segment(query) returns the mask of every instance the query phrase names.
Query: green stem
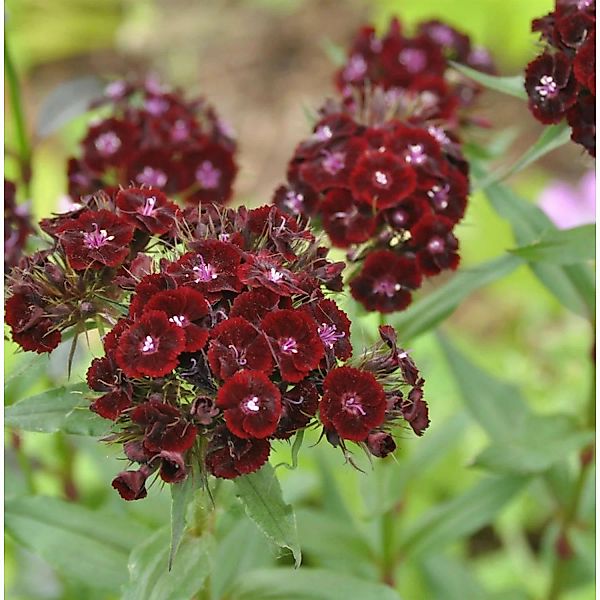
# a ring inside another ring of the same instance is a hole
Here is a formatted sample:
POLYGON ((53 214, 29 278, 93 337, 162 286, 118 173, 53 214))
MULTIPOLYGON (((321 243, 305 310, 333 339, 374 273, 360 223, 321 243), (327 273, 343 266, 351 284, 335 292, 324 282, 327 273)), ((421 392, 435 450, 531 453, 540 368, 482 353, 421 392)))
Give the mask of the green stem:
POLYGON ((8 88, 12 112, 15 124, 17 140, 19 161, 21 173, 21 180, 24 187, 27 199, 31 199, 31 190, 30 186, 31 178, 31 159, 32 153, 27 134, 24 115, 20 83, 16 72, 5 30, 4 49, 4 55, 5 73, 8 84, 8 88))
POLYGON ((20 434, 13 430, 12 435, 12 445, 17 457, 20 468, 23 474, 28 492, 31 496, 37 493, 34 477, 33 467, 29 458, 24 451, 20 434))
POLYGON ((395 588, 395 573, 396 559, 394 550, 395 546, 395 532, 396 510, 393 508, 384 513, 381 517, 381 537, 382 551, 381 578, 384 583, 395 588))

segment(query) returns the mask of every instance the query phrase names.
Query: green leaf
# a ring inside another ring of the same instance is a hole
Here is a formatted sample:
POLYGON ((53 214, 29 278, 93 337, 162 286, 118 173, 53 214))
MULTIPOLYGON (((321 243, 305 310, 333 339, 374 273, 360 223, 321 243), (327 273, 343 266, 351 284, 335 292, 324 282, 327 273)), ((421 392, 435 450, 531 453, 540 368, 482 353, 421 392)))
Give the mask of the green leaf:
POLYGON ((299 430, 294 437, 294 441, 291 448, 291 463, 282 462, 274 466, 275 470, 280 467, 285 467, 289 470, 294 470, 297 468, 298 460, 298 455, 303 443, 304 434, 304 430, 299 430))
POLYGON ((271 465, 267 462, 260 470, 254 473, 236 478, 234 482, 236 494, 242 502, 248 516, 254 521, 267 537, 280 547, 287 548, 292 552, 297 568, 301 562, 301 552, 299 543, 295 517, 292 507, 284 502, 279 482, 271 465))
POLYGON ((484 87, 488 89, 518 98, 522 100, 527 100, 527 94, 524 85, 524 79, 522 75, 514 76, 506 76, 502 77, 486 74, 456 62, 451 61, 452 67, 467 77, 475 81, 484 87))
MULTIPOLYGON (((577 313, 590 318, 595 312, 595 292, 594 275, 588 265, 581 264, 562 266, 544 263, 530 263, 531 268, 541 282, 563 305, 577 313)), ((524 246, 537 242, 545 235, 550 235, 558 230, 541 209, 518 196, 508 188, 500 184, 492 184, 485 189, 485 193, 497 213, 511 223, 517 244, 524 246)), ((473 163, 473 175, 481 177, 482 169, 473 163)))
POLYGON ((437 288, 427 295, 421 297, 406 310, 390 317, 388 321, 398 332, 399 338, 403 343, 433 328, 450 315, 458 306, 461 302, 473 292, 509 274, 521 264, 521 259, 515 256, 507 255, 468 269, 461 270, 447 283, 437 288))
POLYGON ((105 434, 109 428, 108 422, 89 410, 89 400, 85 394, 91 392, 86 384, 74 384, 67 386, 62 386, 37 395, 26 398, 12 405, 5 408, 5 424, 22 430, 47 433, 54 433, 60 431, 68 434, 94 436, 99 436, 105 434))
POLYGON ((548 262, 563 265, 567 265, 595 259, 595 240, 596 234, 595 225, 590 224, 563 230, 555 230, 544 234, 538 242, 510 250, 510 252, 532 262, 548 262))
POLYGON ((432 555, 424 558, 422 565, 423 574, 429 589, 428 597, 432 600, 460 600, 471 599, 484 600, 490 596, 476 579, 472 570, 457 559, 438 555, 432 555))
POLYGON ((492 173, 474 186, 473 190, 483 189, 494 183, 498 182, 522 170, 542 157, 554 150, 570 142, 571 130, 567 123, 556 124, 545 127, 537 141, 512 165, 506 168, 501 169, 496 173, 492 173))
POLYGON ((449 501, 432 509, 415 522, 403 535, 400 544, 400 551, 412 557, 434 551, 438 551, 446 545, 471 534, 492 521, 505 505, 524 488, 529 479, 511 475, 485 478, 470 489, 449 501))
POLYGON ((590 431, 583 431, 574 418, 567 415, 529 415, 521 428, 514 432, 514 439, 508 443, 502 444, 498 443, 490 445, 479 454, 475 461, 475 465, 498 472, 522 474, 534 474, 544 472, 556 463, 564 459, 574 452, 581 449, 594 440, 594 433, 590 431))
POLYGON ((169 539, 168 531, 165 527, 157 532, 132 551, 129 560, 130 580, 124 591, 123 600, 190 600, 202 589, 211 569, 211 539, 207 537, 187 537, 182 541, 178 560, 173 566, 172 570, 168 571, 169 539))
POLYGON ((148 533, 147 529, 131 519, 117 514, 94 510, 54 498, 38 496, 34 497, 17 498, 5 504, 5 530, 18 542, 43 558, 64 575, 84 583, 93 588, 116 590, 127 581, 127 558, 132 548, 143 540, 148 533))
POLYGON ((369 600, 400 600, 398 594, 390 587, 380 584, 366 581, 350 576, 346 573, 338 573, 328 570, 303 568, 296 571, 281 569, 269 569, 255 572, 245 575, 238 580, 227 600, 348 600, 352 599, 369 600))
POLYGON ((186 521, 186 514, 187 508, 193 496, 194 488, 194 479, 191 474, 182 482, 171 485, 171 538, 168 565, 170 571, 173 566, 173 562, 184 532, 186 521))
POLYGON ((340 67, 344 65, 346 61, 346 53, 344 48, 334 43, 329 37, 325 37, 321 39, 321 46, 325 52, 332 64, 336 67, 340 67))

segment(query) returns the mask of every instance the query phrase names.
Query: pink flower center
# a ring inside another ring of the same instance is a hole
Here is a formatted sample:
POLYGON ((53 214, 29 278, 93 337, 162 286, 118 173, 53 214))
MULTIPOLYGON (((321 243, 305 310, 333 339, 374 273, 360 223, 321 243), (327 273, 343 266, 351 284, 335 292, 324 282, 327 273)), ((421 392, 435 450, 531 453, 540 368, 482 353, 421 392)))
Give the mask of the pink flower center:
POLYGON ((439 236, 435 236, 430 239, 427 245, 428 251, 433 254, 439 254, 445 252, 445 243, 443 239, 439 236))
POLYGON ((444 210, 448 207, 449 203, 448 198, 449 198, 450 186, 446 183, 443 188, 439 186, 435 185, 427 192, 427 196, 431 199, 434 206, 437 210, 444 210))
POLYGON ((332 138, 333 133, 330 127, 326 125, 321 125, 323 126, 319 126, 314 134, 315 139, 322 142, 332 138))
POLYGON ((335 175, 345 167, 345 153, 341 152, 334 152, 324 151, 326 157, 322 160, 321 164, 324 170, 330 174, 335 175))
POLYGON ((154 212, 156 203, 156 197, 153 196, 146 199, 144 205, 140 211, 141 215, 146 216, 152 216, 154 212))
POLYGON ((430 135, 436 139, 441 145, 445 145, 450 143, 450 138, 446 134, 443 129, 433 126, 429 126, 427 130, 430 135))
POLYGON ((108 97, 112 99, 117 99, 121 97, 125 93, 126 89, 126 85, 124 81, 115 81, 108 84, 105 89, 104 94, 108 97))
POLYGON ((363 56, 359 54, 354 54, 350 59, 344 71, 344 76, 346 80, 352 82, 361 79, 367 71, 367 64, 363 56))
POLYGON ((149 335, 147 335, 144 339, 140 347, 140 351, 144 354, 152 354, 158 350, 158 340, 149 335))
POLYGON ((169 103, 165 100, 160 98, 150 98, 145 101, 145 108, 151 115, 157 116, 162 114, 167 111, 169 107, 169 103))
POLYGON ((394 297, 394 296, 401 288, 400 284, 395 282, 391 278, 387 278, 379 281, 374 285, 373 290, 376 293, 385 295, 390 298, 394 297))
POLYGON ((540 78, 539 86, 538 84, 535 88, 535 90, 538 94, 542 100, 555 97, 558 92, 558 87, 552 76, 545 75, 540 78))
POLYGON ((423 163, 427 160, 427 156, 425 155, 423 146, 420 144, 409 144, 405 156, 405 161, 410 164, 416 164, 418 165, 423 163))
POLYGON ((260 401, 259 397, 255 396, 251 396, 243 401, 241 407, 243 411, 248 414, 256 413, 260 411, 260 401))
POLYGON ((283 273, 280 272, 275 269, 275 267, 271 267, 268 272, 267 274, 267 278, 271 281, 275 283, 281 281, 284 277, 283 273))
POLYGON ((110 131, 101 134, 95 139, 94 145, 97 151, 104 156, 109 156, 114 154, 121 147, 122 143, 119 137, 114 132, 110 131))
POLYGON ((169 321, 180 327, 185 327, 188 323, 188 321, 185 315, 175 315, 171 317, 170 316, 169 321))
POLYGON ((303 194, 290 190, 285 194, 285 198, 283 204, 290 210, 297 213, 301 212, 304 200, 303 194))
POLYGON ((216 189, 219 185, 221 177, 221 171, 215 168, 213 164, 209 161, 203 161, 201 165, 196 169, 195 176, 197 181, 203 189, 216 189))
POLYGON ((149 166, 145 166, 142 171, 136 177, 137 182, 143 184, 154 187, 158 187, 161 188, 165 186, 168 180, 167 176, 162 170, 154 168, 149 166))
POLYGON ((399 62, 405 66, 410 73, 417 73, 422 71, 426 65, 427 59, 425 52, 423 50, 412 48, 405 48, 399 53, 398 58, 399 62))
POLYGON ((345 394, 342 400, 342 406, 345 411, 350 413, 356 416, 358 415, 365 416, 366 414, 362 406, 360 399, 357 395, 351 394, 345 394))
POLYGON ((105 229, 98 230, 98 225, 94 223, 92 232, 83 232, 83 242, 86 247, 90 249, 98 249, 106 245, 110 241, 114 240, 114 236, 109 236, 105 229))
POLYGON ((429 29, 429 34, 431 38, 441 45, 448 46, 452 45, 454 38, 453 34, 449 28, 443 25, 436 25, 429 29))
POLYGON ((189 137, 190 132, 188 126, 185 122, 181 120, 177 120, 174 124, 171 130, 171 137, 172 141, 177 142, 185 140, 189 137))
POLYGON ((318 334, 321 340, 325 346, 329 348, 333 348, 335 343, 346 336, 344 332, 337 332, 336 325, 323 323, 318 327, 318 334))
POLYGON ((215 269, 210 263, 206 263, 201 255, 198 255, 198 257, 200 264, 193 267, 193 269, 195 276, 195 282, 207 282, 215 279, 219 276, 215 269))
POLYGON ((384 189, 389 187, 391 183, 391 177, 386 173, 382 171, 376 170, 373 176, 373 181, 375 186, 380 188, 384 188, 384 189))
POLYGON ((397 209, 392 213, 391 218, 392 224, 397 227, 403 227, 407 223, 409 216, 407 211, 401 209, 397 209))
POLYGON ((297 345, 297 341, 293 338, 290 337, 279 340, 279 346, 282 353, 287 354, 297 354, 298 352, 297 345))

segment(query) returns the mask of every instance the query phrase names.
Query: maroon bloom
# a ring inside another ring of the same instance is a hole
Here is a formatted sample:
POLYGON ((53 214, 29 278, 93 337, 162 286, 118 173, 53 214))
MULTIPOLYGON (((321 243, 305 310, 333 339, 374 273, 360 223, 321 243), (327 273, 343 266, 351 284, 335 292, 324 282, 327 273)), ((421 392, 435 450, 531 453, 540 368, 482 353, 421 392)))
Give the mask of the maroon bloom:
POLYGON ((268 437, 275 432, 281 412, 281 396, 279 390, 263 372, 245 370, 237 373, 227 380, 219 390, 216 403, 218 407, 224 409, 224 419, 229 430, 238 437, 261 439, 268 437))
POLYGON ((214 375, 224 380, 229 378, 240 370, 247 369, 270 374, 273 369, 273 360, 267 340, 253 325, 241 317, 231 317, 216 326, 211 332, 211 339, 207 355, 210 367, 214 375))
POLYGON ((419 436, 423 435, 430 422, 428 416, 428 407, 426 402, 422 399, 423 393, 419 387, 415 387, 410 392, 407 399, 402 401, 400 407, 402 415, 409 423, 414 432, 419 436))
POLYGON ((282 379, 292 383, 301 381, 310 371, 318 366, 325 353, 325 347, 318 333, 318 325, 305 311, 287 310, 277 310, 267 315, 262 322, 262 330, 269 339, 277 362, 282 379))
POLYGON ((173 290, 160 291, 150 299, 146 305, 144 312, 148 310, 162 311, 167 317, 169 321, 182 329, 185 335, 185 352, 194 352, 203 348, 208 338, 208 330, 203 326, 202 322, 209 312, 209 306, 203 294, 192 288, 183 287, 173 290))
POLYGON ((224 426, 216 430, 208 446, 205 462, 208 471, 216 477, 230 479, 257 471, 268 459, 270 451, 270 443, 265 439, 242 439, 230 433, 224 426))
POLYGON ((118 192, 116 199, 116 204, 122 217, 134 227, 154 235, 161 235, 173 230, 179 211, 178 207, 173 203, 160 191, 152 188, 128 188, 118 192))
POLYGON ((318 324, 317 332, 323 344, 327 351, 331 351, 335 356, 341 360, 347 360, 352 354, 352 345, 350 341, 350 321, 345 313, 339 309, 337 305, 333 300, 323 299, 306 305, 312 316, 318 324))
POLYGON ((320 415, 325 429, 335 431, 341 438, 356 441, 362 441, 366 439, 370 431, 384 422, 386 408, 385 393, 382 387, 371 373, 350 367, 340 367, 329 372, 323 383, 324 394, 320 407, 320 415))
POLYGON ((173 290, 176 286, 175 281, 168 275, 164 273, 155 273, 144 276, 139 282, 135 288, 135 293, 131 299, 129 310, 129 315, 134 318, 142 314, 151 298, 153 298, 156 294, 166 290, 173 290))
POLYGON ((234 300, 230 312, 230 318, 238 316, 256 325, 259 324, 266 314, 278 307, 280 297, 269 289, 261 288, 254 288, 237 296, 234 300))
POLYGON ((90 409, 105 419, 116 420, 124 410, 131 406, 132 386, 127 382, 122 381, 121 372, 116 366, 112 358, 107 356, 93 360, 87 372, 87 382, 90 389, 106 393, 90 404, 90 409))
POLYGON ((145 484, 147 477, 146 469, 141 469, 137 471, 124 471, 118 474, 112 483, 112 487, 117 490, 122 499, 129 501, 136 500, 145 498, 147 495, 145 484))
POLYGON ((78 218, 70 220, 61 227, 58 235, 71 267, 76 270, 95 269, 100 269, 104 267, 116 267, 123 263, 130 251, 129 246, 133 236, 133 227, 122 218, 105 209, 97 211, 84 211, 78 218))
POLYGON ((422 277, 420 270, 415 260, 406 256, 400 256, 389 250, 379 250, 369 254, 359 275, 352 280, 350 284, 352 296, 362 304, 366 309, 387 313, 402 310, 411 302, 411 290, 415 290, 420 286, 422 277))
POLYGON ((103 171, 107 166, 120 167, 129 161, 136 147, 137 141, 137 132, 134 126, 127 121, 111 118, 103 121, 99 124, 91 127, 82 142, 84 149, 84 161, 93 171, 103 171))
POLYGON ((288 439, 299 430, 307 426, 317 412, 319 400, 319 394, 315 385, 308 381, 302 381, 291 389, 282 394, 282 410, 278 425, 274 437, 281 439, 288 439))
POLYGON ((116 361, 118 365, 128 377, 141 378, 145 376, 158 377, 168 374, 177 367, 179 354, 185 350, 186 338, 183 329, 170 321, 165 313, 157 310, 148 310, 122 334, 119 340, 116 353, 116 361))
POLYGON ((365 242, 372 236, 375 230, 375 220, 373 216, 373 209, 363 203, 356 203, 350 190, 336 189, 328 192, 321 205, 321 210, 323 226, 334 246, 345 248, 352 244, 365 242))
POLYGON ((279 256, 265 249, 264 249, 255 254, 247 254, 244 263, 240 265, 237 272, 240 282, 252 288, 265 288, 270 291, 281 296, 291 296, 292 294, 301 293, 302 291, 298 284, 298 279, 294 273, 282 265, 282 261, 279 256))
POLYGON ((416 251, 419 265, 424 274, 430 276, 435 275, 446 269, 455 270, 459 263, 460 258, 457 252, 458 248, 458 241, 452 232, 452 222, 445 218, 430 215, 418 222, 411 231, 412 236, 411 245, 416 251))
POLYGON ((358 200, 379 209, 383 209, 394 205, 414 191, 416 184, 416 176, 414 170, 406 162, 389 151, 370 150, 363 153, 357 162, 350 176, 350 184, 353 196, 358 200))
POLYGON ((389 433, 381 431, 376 431, 369 434, 367 438, 367 446, 369 451, 372 455, 380 458, 384 458, 396 449, 396 444, 393 438, 389 433))
POLYGON ((161 462, 159 473, 160 478, 167 483, 178 483, 186 479, 187 475, 184 458, 182 454, 178 452, 166 451, 159 452, 158 458, 161 462))

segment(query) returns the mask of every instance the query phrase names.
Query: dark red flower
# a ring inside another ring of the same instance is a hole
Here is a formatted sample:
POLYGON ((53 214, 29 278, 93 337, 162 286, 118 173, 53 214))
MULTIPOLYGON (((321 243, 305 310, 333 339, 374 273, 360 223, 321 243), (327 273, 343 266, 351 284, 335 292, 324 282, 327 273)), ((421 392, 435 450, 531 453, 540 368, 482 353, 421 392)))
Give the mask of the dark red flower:
POLYGON ((178 452, 167 451, 163 451, 159 453, 157 458, 160 459, 161 463, 159 474, 162 480, 168 483, 178 483, 186 479, 187 475, 184 458, 182 454, 178 452))
POLYGON ((406 164, 417 170, 417 183, 418 187, 422 187, 424 179, 422 174, 431 170, 433 166, 442 161, 442 154, 440 144, 436 138, 428 131, 419 126, 410 126, 395 121, 392 131, 388 134, 385 146, 387 150, 391 151, 402 158, 406 164))
POLYGON ((155 273, 143 277, 135 288, 135 293, 130 301, 129 314, 133 319, 142 314, 145 309, 147 304, 156 294, 167 290, 171 290, 175 288, 176 284, 173 278, 164 273, 155 273))
POLYGON ((118 192, 116 199, 116 204, 122 217, 136 228, 154 235, 161 235, 172 230, 175 225, 179 211, 178 207, 167 199, 163 193, 153 188, 127 188, 118 192))
POLYGON ((273 371, 273 360, 268 342, 256 327, 241 317, 232 317, 218 324, 211 332, 211 339, 207 356, 212 371, 215 376, 225 380, 241 369, 247 369, 255 371, 260 371, 268 375, 273 371))
POLYGON ((145 470, 141 469, 137 471, 123 471, 113 480, 112 487, 117 490, 120 496, 125 500, 129 501, 141 499, 147 497, 147 491, 145 487, 145 483, 147 478, 147 474, 145 470))
POLYGON ((416 184, 416 176, 413 169, 393 153, 388 151, 368 150, 360 156, 350 176, 350 185, 354 198, 378 209, 383 209, 394 205, 414 191, 416 184))
POLYGON ((256 325, 258 325, 265 315, 278 307, 280 297, 271 290, 264 288, 254 288, 237 296, 234 300, 229 314, 230 318, 238 316, 256 325))
POLYGON ((573 65, 575 76, 579 83, 585 87, 595 96, 596 64, 596 36, 595 31, 587 38, 585 42, 577 52, 573 65))
POLYGON ((420 287, 422 277, 420 270, 415 260, 406 256, 400 256, 389 250, 377 250, 368 255, 361 271, 350 283, 352 296, 357 300, 368 310, 388 313, 401 310, 411 302, 411 291, 420 287))
POLYGON ((569 60, 563 53, 553 53, 546 52, 530 62, 525 72, 525 87, 529 97, 529 107, 535 117, 543 123, 547 124, 559 122, 568 110, 576 101, 576 83, 572 73, 572 68, 569 60))
POLYGON ((139 186, 147 186, 163 190, 168 194, 175 194, 181 192, 186 186, 185 173, 181 166, 174 160, 173 153, 163 149, 148 149, 135 155, 128 166, 127 173, 127 181, 139 186))
POLYGON ((425 275, 435 275, 446 269, 455 270, 459 263, 460 258, 457 252, 458 248, 458 241, 452 232, 453 223, 446 218, 430 215, 418 222, 411 230, 412 237, 410 242, 411 246, 416 252, 419 266, 425 275))
POLYGON ((336 189, 328 192, 321 206, 323 228, 327 233, 333 245, 345 248, 352 244, 365 242, 373 235, 375 228, 375 221, 372 207, 355 201, 351 192, 344 189, 336 189))
POLYGON ((469 186, 468 180, 457 168, 451 167, 445 175, 426 192, 427 199, 435 213, 447 218, 454 224, 461 220, 464 215, 466 209, 469 186))
POLYGON ((70 265, 74 270, 99 269, 105 267, 116 267, 123 263, 130 251, 129 245, 133 236, 133 227, 120 217, 106 210, 98 211, 85 211, 77 218, 69 221, 62 226, 59 231, 59 238, 67 256, 70 265))
POLYGON ((115 352, 117 348, 120 337, 129 327, 132 322, 128 319, 120 319, 115 325, 102 339, 103 347, 106 354, 111 354, 115 352))
POLYGON ((354 441, 364 441, 372 429, 382 424, 384 420, 386 407, 385 393, 382 387, 371 373, 350 367, 339 367, 329 372, 323 383, 324 394, 320 406, 321 421, 326 429, 333 430, 342 438, 354 441))
POLYGON ((156 310, 148 310, 121 335, 119 339, 116 354, 116 361, 118 365, 128 377, 141 378, 145 376, 156 377, 164 376, 177 367, 179 354, 185 350, 186 337, 182 328, 169 321, 166 313, 156 310))
POLYGON ((208 314, 209 306, 203 294, 195 289, 187 287, 183 287, 159 292, 150 298, 143 311, 151 310, 163 312, 170 322, 183 329, 185 336, 185 352, 194 352, 203 348, 208 338, 208 331, 202 322, 208 314))
POLYGON ((318 334, 318 324, 302 310, 274 310, 264 318, 261 325, 263 331, 270 341, 282 379, 292 383, 301 381, 310 371, 318 366, 325 353, 325 347, 318 334))
POLYGON ((281 412, 281 397, 279 389, 272 383, 263 372, 246 370, 235 373, 218 391, 216 405, 224 410, 224 419, 229 430, 238 437, 261 439, 268 437, 275 432, 281 412))
POLYGON ((252 288, 264 288, 280 296, 289 296, 303 292, 298 283, 298 279, 295 274, 288 269, 282 266, 282 261, 279 255, 264 249, 256 253, 248 253, 245 257, 245 262, 240 265, 237 272, 240 282, 252 288))
POLYGON ((208 447, 205 462, 208 471, 216 477, 230 479, 257 471, 268 459, 270 451, 270 443, 265 439, 242 439, 230 433, 224 426, 215 431, 208 447))
POLYGON ((121 414, 125 410, 131 406, 131 395, 124 389, 115 389, 115 391, 109 392, 94 400, 90 405, 90 410, 94 412, 103 418, 115 421, 121 414))
POLYGON ((596 153, 596 106, 595 97, 590 94, 580 93, 578 102, 567 112, 567 121, 572 128, 571 139, 585 148, 590 155, 595 157, 596 153))
POLYGON ((408 230, 422 218, 426 215, 431 213, 431 209, 427 201, 422 194, 414 194, 393 207, 388 209, 381 214, 381 218, 387 222, 394 230, 401 231, 408 230))
POLYGON ((402 415, 409 423, 414 432, 419 436, 423 435, 430 422, 428 416, 428 407, 426 403, 422 398, 423 394, 419 387, 415 387, 409 394, 407 399, 402 401, 400 407, 402 415))
POLYGON ((16 204, 16 187, 14 183, 5 179, 4 182, 4 255, 5 273, 11 267, 15 266, 18 262, 21 256, 28 237, 34 232, 31 221, 28 204, 16 204))
POLYGON ((194 444, 197 433, 196 426, 186 421, 178 408, 166 403, 153 399, 137 406, 131 413, 131 420, 142 427, 144 431, 143 448, 151 455, 164 451, 183 453, 190 449, 194 444))
POLYGON ((281 186, 276 189, 273 198, 273 204, 286 213, 294 215, 313 215, 316 211, 317 204, 319 199, 317 194, 311 187, 301 183, 289 183, 291 184, 281 186))
POLYGON ((396 444, 393 438, 389 433, 381 431, 377 431, 369 434, 366 441, 370 453, 374 456, 381 458, 386 457, 396 449, 396 444))
POLYGON ((350 327, 351 323, 346 314, 340 310, 334 301, 326 299, 322 299, 306 305, 306 309, 309 310, 311 315, 318 324, 317 332, 326 350, 331 351, 335 356, 341 360, 347 360, 352 354, 352 345, 350 341, 350 327))
POLYGON ((288 439, 299 430, 307 426, 317 411, 319 400, 319 394, 315 385, 308 381, 303 381, 291 388, 282 394, 282 410, 278 425, 274 437, 280 439, 288 439))
POLYGON ((109 166, 114 167, 122 167, 130 160, 138 141, 138 133, 135 127, 127 121, 113 118, 109 118, 90 128, 82 143, 84 150, 84 161, 93 171, 102 171, 109 166))
POLYGON ((121 373, 110 356, 107 356, 93 360, 87 372, 87 381, 88 385, 91 389, 96 391, 105 392, 104 395, 91 402, 90 409, 104 418, 112 420, 116 420, 124 410, 131 406, 132 386, 127 382, 122 380, 121 373))

